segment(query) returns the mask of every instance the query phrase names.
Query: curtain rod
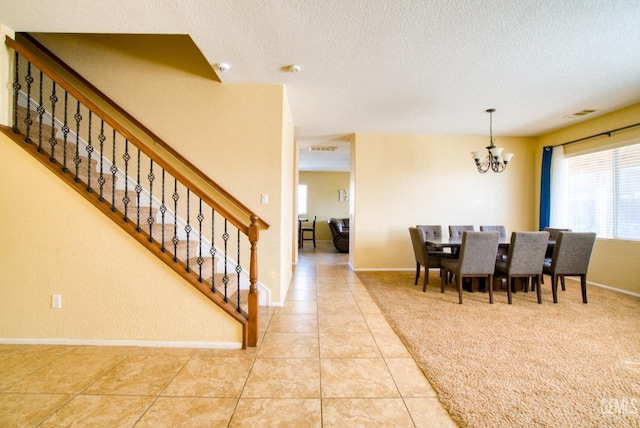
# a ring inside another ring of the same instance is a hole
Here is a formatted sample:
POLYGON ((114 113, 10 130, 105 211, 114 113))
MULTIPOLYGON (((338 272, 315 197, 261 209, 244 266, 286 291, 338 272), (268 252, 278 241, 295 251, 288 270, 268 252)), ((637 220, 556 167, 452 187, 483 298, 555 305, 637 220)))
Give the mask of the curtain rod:
POLYGON ((554 147, 559 146, 563 146, 583 141, 597 137, 606 135, 610 137, 614 133, 632 128, 640 126, 640 122, 634 124, 623 127, 618 128, 604 132, 585 137, 567 142, 553 146, 554 147))

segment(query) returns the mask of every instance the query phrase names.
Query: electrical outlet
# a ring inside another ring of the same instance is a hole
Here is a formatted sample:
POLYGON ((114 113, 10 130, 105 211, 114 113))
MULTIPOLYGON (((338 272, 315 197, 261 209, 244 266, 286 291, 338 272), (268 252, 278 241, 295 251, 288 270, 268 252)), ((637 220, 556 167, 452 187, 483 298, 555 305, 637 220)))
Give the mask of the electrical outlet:
POLYGON ((57 309, 61 308, 61 295, 52 295, 52 308, 56 308, 57 309))

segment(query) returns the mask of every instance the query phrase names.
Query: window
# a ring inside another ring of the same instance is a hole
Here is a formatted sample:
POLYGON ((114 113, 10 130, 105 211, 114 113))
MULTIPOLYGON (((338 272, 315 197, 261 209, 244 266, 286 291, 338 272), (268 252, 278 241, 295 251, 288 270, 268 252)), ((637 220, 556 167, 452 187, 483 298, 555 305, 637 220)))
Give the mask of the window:
POLYGON ((640 239, 640 143, 629 146, 582 155, 567 158, 568 176, 568 187, 569 227, 575 231, 594 231, 601 238, 640 239))
POLYGON ((298 187, 298 214, 307 214, 307 185, 305 184, 299 184, 298 187))

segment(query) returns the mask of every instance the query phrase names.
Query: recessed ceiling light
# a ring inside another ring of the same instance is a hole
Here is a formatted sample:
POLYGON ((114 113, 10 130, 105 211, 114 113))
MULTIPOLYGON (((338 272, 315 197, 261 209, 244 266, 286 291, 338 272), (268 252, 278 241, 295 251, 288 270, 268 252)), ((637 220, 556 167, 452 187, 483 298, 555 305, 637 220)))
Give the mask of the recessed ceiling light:
POLYGON ((286 71, 293 73, 297 73, 297 72, 301 71, 301 67, 298 65, 293 64, 286 67, 286 71))

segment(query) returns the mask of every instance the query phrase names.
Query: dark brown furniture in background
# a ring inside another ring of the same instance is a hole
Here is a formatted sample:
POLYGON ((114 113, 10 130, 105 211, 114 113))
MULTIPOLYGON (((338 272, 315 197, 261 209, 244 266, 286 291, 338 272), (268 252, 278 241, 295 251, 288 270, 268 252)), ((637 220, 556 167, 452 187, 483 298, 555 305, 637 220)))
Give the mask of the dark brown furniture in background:
POLYGON ((340 219, 334 218, 329 218, 328 223, 329 227, 332 234, 333 242, 335 247, 339 252, 348 253, 349 251, 349 218, 340 219))
POLYGON ((303 248, 304 242, 305 240, 309 241, 313 241, 313 246, 316 247, 316 220, 317 216, 313 216, 312 226, 302 226, 300 229, 300 247, 303 248), (311 234, 311 237, 306 237, 305 234, 311 234))

